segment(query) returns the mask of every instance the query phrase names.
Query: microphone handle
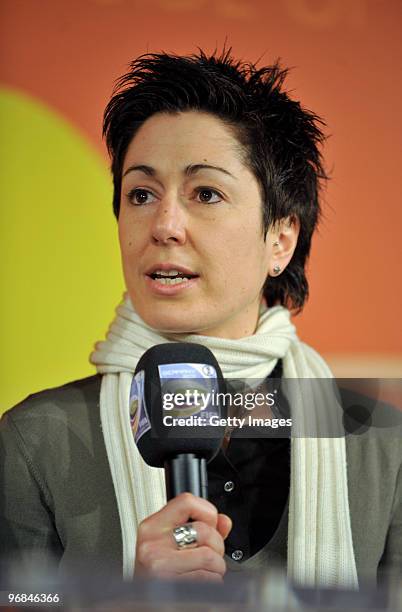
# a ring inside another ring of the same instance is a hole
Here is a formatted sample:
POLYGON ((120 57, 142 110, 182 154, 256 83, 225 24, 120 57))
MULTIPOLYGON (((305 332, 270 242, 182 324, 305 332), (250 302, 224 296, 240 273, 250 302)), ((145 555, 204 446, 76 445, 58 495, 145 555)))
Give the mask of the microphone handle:
POLYGON ((198 457, 194 454, 190 453, 181 453, 170 459, 165 461, 166 491, 168 501, 173 498, 184 492, 189 492, 199 497, 206 499, 208 498, 208 488, 206 462, 205 458, 198 457))

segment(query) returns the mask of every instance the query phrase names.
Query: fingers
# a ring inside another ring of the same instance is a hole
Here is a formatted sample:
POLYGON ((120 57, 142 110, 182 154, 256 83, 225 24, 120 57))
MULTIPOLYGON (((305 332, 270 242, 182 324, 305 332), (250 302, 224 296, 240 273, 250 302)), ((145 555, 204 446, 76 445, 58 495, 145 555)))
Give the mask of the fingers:
POLYGON ((174 574, 182 574, 195 571, 202 570, 215 573, 222 576, 226 573, 226 566, 225 562, 221 556, 207 546, 203 546, 195 549, 188 550, 172 551, 171 555, 160 556, 156 558, 152 555, 152 560, 150 565, 153 573, 160 575, 168 575, 174 572, 174 574))
POLYGON ((137 542, 135 572, 170 578, 174 577, 216 581, 220 581, 226 570, 226 565, 224 559, 224 540, 230 531, 232 524, 230 518, 222 514, 218 514, 217 509, 208 501, 188 493, 184 493, 171 500, 158 512, 150 516, 140 524, 137 535, 137 542), (178 549, 173 533, 173 529, 190 521, 197 534, 197 543, 178 549))
POLYGON ((148 539, 159 538, 162 532, 171 533, 172 529, 190 521, 200 521, 215 529, 218 521, 218 512, 214 505, 205 499, 199 498, 189 493, 183 493, 171 500, 158 512, 152 515, 143 521, 140 526, 141 534, 148 539))
POLYGON ((218 514, 217 526, 216 528, 217 530, 220 534, 224 541, 227 538, 232 528, 232 520, 226 515, 222 514, 218 514))
MULTIPOLYGON (((192 523, 193 528, 197 531, 197 543, 178 550, 172 531, 162 533, 159 538, 146 539, 139 533, 137 548, 137 560, 143 564, 152 563, 152 560, 158 557, 163 558, 163 551, 167 551, 167 554, 175 553, 176 558, 173 562, 179 561, 186 562, 189 556, 188 553, 196 549, 206 552, 204 549, 209 549, 222 558, 225 551, 223 538, 216 530, 202 522, 198 521, 192 523)), ((204 555, 194 555, 194 559, 204 559, 204 555)), ((181 569, 181 564, 177 562, 177 567, 181 569)))
POLYGON ((223 581, 223 576, 219 574, 216 574, 212 572, 203 570, 198 570, 178 575, 175 577, 181 581, 185 580, 196 581, 204 581, 222 583, 223 581))
MULTIPOLYGON (((186 546, 186 550, 197 547, 207 546, 213 550, 218 554, 222 556, 224 555, 224 543, 222 537, 219 532, 208 525, 199 521, 191 522, 191 526, 196 530, 197 536, 197 542, 189 546, 186 546)), ((175 548, 177 548, 176 542, 171 531, 170 533, 164 535, 168 544, 173 543, 175 548)))

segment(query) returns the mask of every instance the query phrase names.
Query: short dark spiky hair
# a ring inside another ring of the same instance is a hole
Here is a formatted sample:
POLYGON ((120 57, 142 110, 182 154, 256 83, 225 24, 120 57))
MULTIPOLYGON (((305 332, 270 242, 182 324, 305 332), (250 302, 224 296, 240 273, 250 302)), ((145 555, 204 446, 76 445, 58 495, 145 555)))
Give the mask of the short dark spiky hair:
POLYGON ((235 60, 231 55, 231 49, 224 50, 219 57, 216 51, 208 57, 200 48, 199 53, 187 56, 162 53, 141 55, 130 64, 130 71, 118 80, 104 114, 103 132, 111 159, 114 186, 113 209, 117 219, 119 214, 123 164, 128 146, 139 128, 148 118, 158 112, 173 113, 196 110, 210 113, 219 118, 231 129, 241 145, 244 155, 244 162, 254 174, 260 185, 262 196, 262 229, 265 236, 269 227, 282 219, 299 219, 300 233, 292 260, 279 276, 267 278, 264 288, 264 295, 269 306, 281 304, 300 311, 308 295, 308 284, 305 273, 305 267, 310 250, 312 235, 320 217, 319 193, 322 181, 327 178, 323 167, 320 146, 325 138, 320 126, 326 125, 317 115, 301 107, 300 103, 291 99, 282 87, 288 71, 281 68, 278 62, 258 69, 254 64, 235 60))

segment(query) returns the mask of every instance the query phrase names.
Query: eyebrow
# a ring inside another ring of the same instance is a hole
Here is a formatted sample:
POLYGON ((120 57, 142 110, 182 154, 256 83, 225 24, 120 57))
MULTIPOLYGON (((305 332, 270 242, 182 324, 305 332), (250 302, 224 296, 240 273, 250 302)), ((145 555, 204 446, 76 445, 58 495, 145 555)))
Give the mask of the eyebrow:
MULTIPOLYGON (((236 180, 238 179, 235 176, 225 169, 221 167, 207 164, 192 164, 187 166, 184 170, 184 174, 187 176, 192 176, 201 170, 206 169, 210 169, 219 171, 227 175, 236 180)), ((123 175, 123 179, 129 172, 136 171, 140 171, 149 176, 153 177, 158 173, 153 167, 146 165, 133 165, 128 168, 123 175)))

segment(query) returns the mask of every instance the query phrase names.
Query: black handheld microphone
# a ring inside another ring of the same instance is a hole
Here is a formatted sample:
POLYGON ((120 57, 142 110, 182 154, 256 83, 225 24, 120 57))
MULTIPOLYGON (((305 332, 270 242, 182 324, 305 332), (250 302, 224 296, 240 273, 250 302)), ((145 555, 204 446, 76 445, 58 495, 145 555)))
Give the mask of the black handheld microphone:
POLYGON ((225 432, 224 411, 221 393, 225 393, 225 383, 218 363, 211 351, 203 346, 190 343, 166 343, 157 345, 146 351, 137 364, 130 391, 130 417, 135 442, 145 462, 152 467, 165 467, 167 500, 187 491, 207 499, 207 476, 206 465, 218 452, 225 432))

